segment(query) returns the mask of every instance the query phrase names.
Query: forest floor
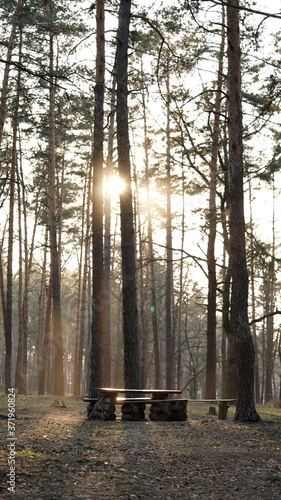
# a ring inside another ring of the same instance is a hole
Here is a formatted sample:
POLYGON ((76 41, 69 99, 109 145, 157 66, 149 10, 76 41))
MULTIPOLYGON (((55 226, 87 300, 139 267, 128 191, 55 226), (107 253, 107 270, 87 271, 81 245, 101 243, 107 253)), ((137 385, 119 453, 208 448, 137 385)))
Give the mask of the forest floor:
MULTIPOLYGON (((119 418, 114 422, 86 421, 86 405, 82 400, 71 397, 64 398, 67 408, 54 408, 52 397, 18 396, 16 400, 17 415, 16 426, 16 482, 15 493, 9 493, 7 481, 9 472, 8 419, 0 419, 0 496, 17 500, 70 500, 75 499, 96 500, 143 499, 214 499, 218 500, 249 499, 260 500, 281 498, 281 409, 268 406, 257 406, 263 421, 258 424, 240 425, 232 422, 235 408, 230 408, 227 421, 222 421, 208 414, 208 406, 203 404, 188 404, 188 421, 167 423, 161 422, 122 422, 119 418)), ((7 414, 7 396, 0 395, 0 414, 7 414)))

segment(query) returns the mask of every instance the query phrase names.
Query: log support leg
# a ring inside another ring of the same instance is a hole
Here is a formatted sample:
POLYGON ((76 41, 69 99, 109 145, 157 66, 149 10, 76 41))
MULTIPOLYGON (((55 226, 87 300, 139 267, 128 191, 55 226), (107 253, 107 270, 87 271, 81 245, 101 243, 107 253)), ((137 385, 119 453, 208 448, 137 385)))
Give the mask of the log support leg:
POLYGON ((229 406, 228 402, 226 401, 220 401, 219 404, 219 410, 218 419, 225 420, 227 419, 227 414, 229 406))

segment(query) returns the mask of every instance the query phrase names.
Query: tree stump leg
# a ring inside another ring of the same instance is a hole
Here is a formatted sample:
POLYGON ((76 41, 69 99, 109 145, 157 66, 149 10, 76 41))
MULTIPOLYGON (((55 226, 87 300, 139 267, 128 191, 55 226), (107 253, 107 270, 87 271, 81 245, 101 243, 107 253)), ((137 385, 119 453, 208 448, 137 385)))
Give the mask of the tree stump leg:
POLYGON ((219 403, 219 412, 218 419, 225 420, 227 419, 227 413, 229 406, 227 401, 222 401, 220 402, 219 403))

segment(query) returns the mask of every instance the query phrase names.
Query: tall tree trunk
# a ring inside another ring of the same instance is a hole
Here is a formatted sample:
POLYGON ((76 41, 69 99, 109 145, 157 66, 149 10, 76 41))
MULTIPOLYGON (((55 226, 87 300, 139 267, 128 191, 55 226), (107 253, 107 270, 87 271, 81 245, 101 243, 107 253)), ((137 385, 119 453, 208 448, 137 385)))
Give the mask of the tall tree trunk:
POLYGON ((34 224, 30 246, 30 252, 28 256, 28 237, 27 214, 27 202, 25 192, 25 188, 22 168, 21 164, 21 180, 23 195, 24 235, 24 260, 25 264, 24 283, 24 289, 22 311, 23 319, 22 324, 23 328, 22 335, 22 369, 19 375, 18 394, 27 394, 27 383, 28 359, 27 361, 28 353, 28 349, 27 345, 28 341, 28 301, 30 280, 35 242, 35 238, 37 225, 38 209, 38 202, 40 191, 37 192, 35 203, 35 217, 34 224))
POLYGON ((175 378, 174 374, 175 362, 174 358, 175 352, 175 348, 173 334, 172 321, 173 317, 172 313, 173 303, 173 263, 172 240, 172 227, 171 204, 171 157, 170 118, 170 98, 169 63, 168 61, 167 78, 167 103, 166 107, 167 111, 167 120, 166 133, 167 143, 166 166, 166 196, 167 200, 166 233, 166 258, 167 262, 166 266, 166 302, 165 306, 166 312, 166 389, 174 389, 175 378))
MULTIPOLYGON (((51 363, 51 330, 52 308, 52 278, 50 275, 49 281, 49 285, 48 289, 46 310, 45 317, 45 321, 43 341, 42 349, 40 359, 40 367, 38 381, 38 395, 44 395, 47 378, 47 374, 49 367, 51 363)), ((53 390, 50 391, 53 392, 53 390)))
POLYGON ((49 0, 50 17, 49 50, 49 107, 49 156, 48 167, 49 189, 49 218, 50 240, 51 262, 52 284, 53 306, 53 320, 54 360, 54 395, 64 395, 64 390, 63 347, 62 325, 61 308, 60 275, 60 259, 58 251, 57 238, 56 203, 56 176, 55 153, 55 97, 54 74, 54 38, 52 22, 52 17, 53 1, 49 0))
MULTIPOLYGON (((79 374, 78 366, 79 362, 78 362, 80 338, 80 332, 81 310, 81 292, 82 274, 82 270, 84 247, 85 242, 86 244, 85 233, 85 213, 87 185, 87 180, 88 176, 85 174, 85 180, 83 192, 82 210, 81 231, 80 254, 79 264, 78 271, 78 288, 77 295, 76 316, 75 339, 75 348, 73 378, 73 395, 79 395, 80 391, 81 373, 79 374)), ((91 166, 89 170, 91 173, 91 166)))
MULTIPOLYGON (((223 331, 227 338, 226 353, 225 380, 222 382, 225 390, 225 397, 236 398, 236 354, 235 337, 230 318, 230 300, 231 268, 229 263, 224 272, 223 287, 223 311, 222 315, 223 331)), ((226 264, 226 256, 230 254, 230 246, 228 230, 228 223, 230 202, 229 195, 229 158, 228 143, 227 122, 225 119, 223 126, 223 137, 222 141, 224 161, 222 163, 224 182, 224 194, 221 200, 221 215, 224 250, 225 254, 224 267, 226 264)), ((228 113, 228 103, 225 104, 225 117, 228 113)))
POLYGON ((6 298, 5 294, 4 277, 4 271, 2 254, 3 250, 4 241, 6 230, 6 226, 3 231, 3 234, 2 239, 0 245, 0 284, 1 296, 2 314, 3 318, 4 332, 6 331, 6 298))
MULTIPOLYGON (((252 192, 251 183, 249 179, 249 191, 250 213, 250 256, 251 260, 250 267, 251 289, 251 299, 252 317, 252 321, 254 321, 256 316, 255 297, 255 286, 254 263, 254 240, 253 227, 252 204, 252 192)), ((254 322, 252 326, 252 331, 253 339, 255 350, 255 397, 256 403, 260 403, 260 383, 259 370, 258 349, 257 344, 256 323, 254 322)))
POLYGON ((15 43, 16 33, 18 25, 18 20, 23 1, 22 0, 18 0, 14 13, 12 23, 12 27, 9 39, 5 66, 1 92, 0 113, 0 148, 2 143, 4 125, 6 113, 6 106, 8 89, 9 75, 10 68, 13 48, 15 43))
MULTIPOLYGON (((271 401, 273 397, 273 385, 274 363, 274 320, 273 316, 269 316, 266 320, 266 368, 265 391, 265 402, 271 401)), ((275 285, 275 182, 273 177, 273 202, 272 225, 272 256, 268 271, 268 301, 269 303, 268 312, 271 313, 274 311, 274 303, 275 299, 274 295, 275 285)))
POLYGON ((18 341, 17 354, 15 376, 15 388, 19 388, 20 379, 22 372, 23 343, 23 299, 22 301, 23 293, 23 260, 22 243, 23 239, 22 234, 22 210, 21 187, 21 178, 19 174, 18 164, 17 166, 17 173, 18 195, 18 226, 19 248, 18 288, 18 341))
POLYGON ((146 109, 145 94, 143 89, 142 94, 143 113, 144 125, 144 142, 145 164, 146 195, 147 214, 148 226, 148 252, 150 276, 151 308, 150 306, 152 324, 153 336, 154 362, 154 384, 155 388, 160 388, 160 361, 159 342, 158 325, 157 312, 156 289, 155 281, 154 258, 152 228, 151 200, 150 191, 149 164, 148 149, 149 141, 147 129, 147 114, 146 109))
POLYGON ((258 421, 260 418, 255 409, 254 394, 254 376, 255 354, 253 342, 249 325, 247 305, 248 301, 248 276, 246 264, 244 208, 243 177, 242 119, 241 92, 241 64, 240 59, 241 55, 240 44, 239 17, 239 0, 229 0, 227 6, 228 52, 228 88, 229 110, 229 170, 230 192, 230 260, 232 272, 232 285, 231 318, 236 341, 237 363, 237 396, 235 421, 258 421))
MULTIPOLYGON (((43 333, 44 323, 44 308, 46 293, 46 275, 47 253, 48 231, 46 228, 44 243, 44 250, 42 267, 42 271, 40 289, 38 301, 38 323, 36 341, 36 350, 37 372, 37 377, 39 381, 42 355, 43 351, 43 343, 44 337, 43 333)), ((43 388, 45 388, 45 383, 43 383, 43 388)))
POLYGON ((76 378, 75 376, 76 384, 75 393, 80 394, 81 388, 82 367, 83 363, 83 355, 85 335, 86 311, 86 294, 87 290, 88 270, 89 247, 89 243, 90 217, 90 204, 92 189, 91 190, 92 185, 91 166, 89 169, 88 190, 87 197, 86 216, 85 223, 86 229, 85 233, 84 256, 83 278, 82 282, 81 299, 80 324, 80 330, 78 347, 76 365, 76 378))
POLYGON ((129 0, 121 0, 119 14, 119 23, 117 35, 117 52, 116 63, 117 85, 117 138, 119 174, 124 183, 124 188, 120 194, 121 224, 122 279, 123 315, 124 350, 124 379, 125 387, 130 388, 140 388, 141 378, 139 351, 139 336, 137 302, 136 282, 135 246, 131 182, 130 161, 130 152, 128 118, 128 43, 131 1, 129 0))
POLYGON ((216 271, 215 250, 216 228, 216 198, 217 176, 217 166, 220 124, 221 100, 223 77, 223 63, 225 40, 224 17, 224 7, 222 7, 222 24, 221 43, 219 55, 218 77, 215 102, 212 153, 210 165, 210 183, 209 206, 209 233, 207 254, 208 276, 208 295, 207 318, 207 347, 206 370, 206 376, 205 397, 209 399, 216 397, 216 296, 217 288, 216 271))
MULTIPOLYGON (((92 398, 95 394, 94 388, 100 386, 102 381, 102 359, 104 343, 104 267, 103 244, 103 153, 104 135, 103 130, 104 108, 104 76, 105 68, 104 13, 104 0, 97 0, 96 5, 96 24, 97 28, 96 35, 96 78, 95 93, 94 126, 93 161, 93 271, 93 281, 92 320, 91 331, 92 339, 91 352, 89 393, 92 398)), ((110 363, 110 359, 106 359, 104 363, 110 363)))
MULTIPOLYGON (((149 331, 147 313, 147 288, 145 284, 148 280, 148 275, 145 279, 144 270, 144 248, 143 241, 144 237, 142 233, 141 214, 140 210, 138 181, 135 162, 134 164, 134 172, 135 194, 134 206, 135 218, 135 227, 137 227, 136 236, 138 233, 138 242, 139 250, 138 259, 137 288, 139 291, 138 297, 139 303, 140 329, 141 347, 141 383, 142 387, 145 387, 145 383, 147 379, 148 371, 148 364, 147 360, 148 356, 148 337, 149 331)), ((137 240, 135 244, 137 245, 137 240)))
MULTIPOLYGON (((111 185, 113 169, 114 128, 116 100, 116 68, 114 65, 113 72, 113 78, 111 94, 110 112, 108 138, 108 153, 106 171, 105 209, 104 247, 104 264, 105 302, 105 308, 106 312, 104 320, 104 333, 105 341, 104 343, 107 349, 104 353, 104 359, 111 359, 111 185)), ((111 386, 112 370, 111 364, 107 363, 107 370, 103 373, 105 386, 111 386)))
POLYGON ((182 389, 182 317, 183 295, 183 258, 185 230, 185 186, 184 165, 182 165, 182 211, 181 234, 181 249, 180 272, 180 277, 179 284, 180 288, 179 293, 178 318, 177 333, 178 342, 177 349, 178 349, 177 356, 177 389, 182 389))
POLYGON ((17 136, 18 126, 19 104, 20 80, 20 70, 18 70, 16 99, 13 122, 12 156, 11 162, 10 187, 9 225, 8 248, 7 277, 6 306, 5 340, 6 344, 5 371, 5 391, 7 392, 12 383, 12 305, 13 297, 12 299, 13 283, 13 243, 14 221, 14 210, 15 188, 16 175, 17 153, 17 136))
MULTIPOLYGON (((279 336, 278 349, 279 359, 281 365, 281 334, 279 331, 279 336)), ((279 398, 281 402, 281 375, 280 373, 279 380, 279 398)))

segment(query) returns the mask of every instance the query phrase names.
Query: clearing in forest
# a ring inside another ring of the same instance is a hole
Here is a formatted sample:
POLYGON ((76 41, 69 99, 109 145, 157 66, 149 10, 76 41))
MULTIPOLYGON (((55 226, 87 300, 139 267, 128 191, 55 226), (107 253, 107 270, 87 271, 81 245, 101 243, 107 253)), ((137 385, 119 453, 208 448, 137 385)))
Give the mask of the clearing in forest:
MULTIPOLYGON (((227 421, 219 421, 216 416, 208 416, 208 405, 188 404, 188 420, 184 422, 123 422, 117 418, 117 422, 86 421, 85 414, 86 406, 81 399, 69 397, 64 398, 67 408, 54 408, 52 397, 22 396, 17 398, 16 443, 16 482, 15 493, 8 493, 9 452, 7 436, 8 419, 0 419, 1 433, 0 469, 1 473, 0 494, 5 498, 36 500, 108 499, 197 499, 271 499, 281 498, 281 410, 273 407, 258 406, 258 411, 263 419, 263 423, 247 425, 232 424, 234 409, 230 407, 227 421)), ((0 399, 1 414, 7 414, 7 397, 2 395, 0 399)))

